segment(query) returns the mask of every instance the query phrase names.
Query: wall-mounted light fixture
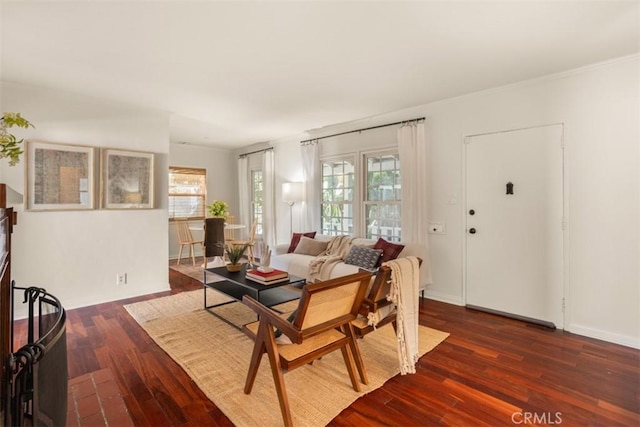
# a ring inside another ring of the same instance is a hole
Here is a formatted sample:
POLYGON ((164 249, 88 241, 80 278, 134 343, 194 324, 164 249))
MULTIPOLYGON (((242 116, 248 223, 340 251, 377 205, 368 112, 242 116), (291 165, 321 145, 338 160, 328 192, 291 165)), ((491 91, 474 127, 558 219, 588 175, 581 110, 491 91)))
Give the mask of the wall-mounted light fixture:
POLYGON ((290 209, 290 232, 293 233, 292 224, 292 210, 293 206, 296 202, 300 202, 304 201, 304 186, 302 182, 286 182, 282 184, 282 200, 289 205, 290 209))

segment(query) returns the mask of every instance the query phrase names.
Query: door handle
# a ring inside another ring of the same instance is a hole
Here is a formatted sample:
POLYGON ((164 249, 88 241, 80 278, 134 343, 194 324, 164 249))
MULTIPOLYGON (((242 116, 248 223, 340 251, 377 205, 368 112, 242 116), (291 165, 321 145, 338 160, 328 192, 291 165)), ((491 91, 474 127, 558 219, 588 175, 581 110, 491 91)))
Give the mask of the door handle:
POLYGON ((476 229, 474 228, 470 228, 469 231, 470 234, 474 234, 476 233, 476 229))

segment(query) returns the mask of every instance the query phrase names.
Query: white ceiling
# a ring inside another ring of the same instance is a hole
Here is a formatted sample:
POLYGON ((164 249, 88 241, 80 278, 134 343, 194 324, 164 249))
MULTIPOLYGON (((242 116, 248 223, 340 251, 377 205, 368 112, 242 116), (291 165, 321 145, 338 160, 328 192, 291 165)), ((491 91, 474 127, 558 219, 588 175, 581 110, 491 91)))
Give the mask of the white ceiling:
POLYGON ((445 98, 536 77, 638 52, 639 48, 639 5, 638 1, 424 2, 237 2, 143 1, 115 2, 2 2, 2 80, 53 88, 167 111, 172 114, 171 140, 233 148, 298 134, 308 130, 411 107, 445 98))

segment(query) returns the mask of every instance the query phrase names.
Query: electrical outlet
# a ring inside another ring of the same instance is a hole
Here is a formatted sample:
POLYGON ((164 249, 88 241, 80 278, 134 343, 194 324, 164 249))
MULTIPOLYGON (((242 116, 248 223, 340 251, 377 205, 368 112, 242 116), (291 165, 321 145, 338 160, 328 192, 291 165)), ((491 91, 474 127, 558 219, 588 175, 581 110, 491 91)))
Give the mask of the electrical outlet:
POLYGON ((445 234, 445 226, 443 222, 429 222, 428 227, 428 232, 431 234, 445 234))
POLYGON ((121 274, 117 274, 117 280, 116 284, 119 285, 125 285, 127 282, 127 274, 125 273, 121 274))

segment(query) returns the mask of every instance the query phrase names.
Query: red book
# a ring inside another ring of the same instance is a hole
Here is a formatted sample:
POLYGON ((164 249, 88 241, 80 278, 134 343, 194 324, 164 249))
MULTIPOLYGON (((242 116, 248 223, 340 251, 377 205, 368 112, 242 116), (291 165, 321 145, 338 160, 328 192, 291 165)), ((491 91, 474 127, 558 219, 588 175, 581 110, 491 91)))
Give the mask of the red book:
POLYGON ((289 277, 288 276, 288 272, 276 269, 273 269, 273 271, 267 272, 262 272, 256 269, 253 269, 246 272, 247 277, 253 277, 259 279, 263 281, 267 281, 285 278, 289 277))

